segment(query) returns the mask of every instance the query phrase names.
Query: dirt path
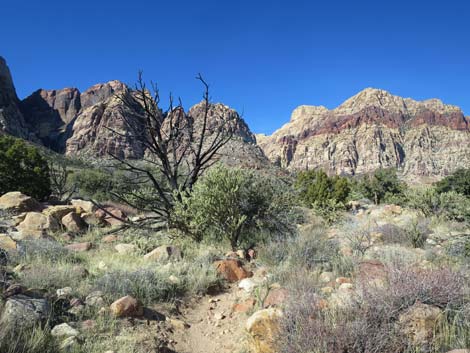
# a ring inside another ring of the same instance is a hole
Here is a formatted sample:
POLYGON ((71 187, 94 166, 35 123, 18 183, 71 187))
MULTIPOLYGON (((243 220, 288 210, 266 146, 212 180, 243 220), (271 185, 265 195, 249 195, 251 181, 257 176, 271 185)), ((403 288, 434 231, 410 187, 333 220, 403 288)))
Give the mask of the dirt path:
POLYGON ((175 330, 174 339, 176 342, 174 346, 177 353, 236 353, 244 351, 246 338, 245 325, 248 317, 246 313, 232 313, 232 307, 244 294, 238 289, 236 284, 233 284, 220 294, 212 296, 205 296, 191 303, 183 310, 181 319, 185 321, 191 327, 182 329, 175 330))

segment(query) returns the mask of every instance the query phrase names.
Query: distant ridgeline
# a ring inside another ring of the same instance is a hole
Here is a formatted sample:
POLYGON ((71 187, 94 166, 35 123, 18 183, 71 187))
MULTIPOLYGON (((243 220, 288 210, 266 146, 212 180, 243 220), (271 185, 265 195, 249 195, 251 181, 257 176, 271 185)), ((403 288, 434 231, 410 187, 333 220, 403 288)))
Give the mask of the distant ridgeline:
MULTIPOLYGON (((229 122, 235 138, 221 150, 222 159, 229 164, 260 168, 274 164, 293 170, 321 168, 330 173, 353 175, 370 172, 378 168, 396 167, 406 175, 427 176, 440 176, 470 165, 470 134, 469 121, 458 107, 447 105, 436 99, 420 102, 392 95, 386 91, 368 88, 351 98, 335 109, 329 110, 324 107, 302 106, 295 109, 289 122, 270 136, 260 135, 255 136, 236 111, 221 103, 213 104, 210 109, 209 116, 221 116, 229 122)), ((0 131, 41 144, 55 151, 69 155, 84 155, 92 157, 106 157, 110 152, 122 158, 142 158, 145 153, 141 146, 128 136, 123 118, 131 117, 137 113, 124 105, 118 95, 132 95, 132 90, 120 81, 115 81, 94 85, 82 93, 76 88, 49 90, 40 89, 21 101, 17 97, 12 78, 4 59, 0 57, 0 131)), ((205 112, 200 102, 187 111, 196 120, 205 112)))

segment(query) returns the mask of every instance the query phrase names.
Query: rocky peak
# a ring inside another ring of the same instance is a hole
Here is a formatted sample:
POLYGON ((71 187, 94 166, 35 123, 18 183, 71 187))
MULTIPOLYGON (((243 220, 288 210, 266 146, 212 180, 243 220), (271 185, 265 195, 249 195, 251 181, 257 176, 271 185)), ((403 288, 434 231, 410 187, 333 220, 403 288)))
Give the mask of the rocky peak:
POLYGON ((120 92, 124 92, 128 89, 125 84, 117 80, 113 80, 105 83, 101 83, 94 85, 86 90, 81 95, 81 102, 83 109, 85 109, 91 106, 105 101, 120 92))
POLYGON ((4 58, 0 56, 0 132, 6 132, 16 136, 28 139, 30 138, 26 124, 22 115, 19 109, 19 102, 9 69, 4 58))
POLYGON ((395 167, 400 168, 409 175, 444 175, 460 167, 470 164, 470 128, 468 120, 458 107, 445 104, 437 99, 418 101, 393 95, 385 90, 367 88, 347 100, 337 108, 329 111, 325 108, 302 106, 295 109, 289 122, 270 136, 260 136, 259 143, 266 155, 274 162, 291 169, 322 168, 332 173, 347 174, 367 173, 379 168, 395 167))

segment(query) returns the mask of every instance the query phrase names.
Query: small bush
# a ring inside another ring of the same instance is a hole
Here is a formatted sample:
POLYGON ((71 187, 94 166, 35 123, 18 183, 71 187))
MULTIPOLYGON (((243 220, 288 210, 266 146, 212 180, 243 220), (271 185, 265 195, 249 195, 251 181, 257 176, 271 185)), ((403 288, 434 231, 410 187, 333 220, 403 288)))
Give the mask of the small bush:
POLYGON ((67 263, 76 263, 80 261, 79 257, 65 248, 59 243, 55 241, 44 239, 38 239, 34 240, 24 240, 19 243, 18 251, 12 258, 12 262, 20 263, 27 263, 36 261, 39 262, 43 261, 44 262, 55 263, 60 262, 67 263))
POLYGON ((18 191, 38 199, 42 200, 48 197, 51 193, 51 189, 49 177, 49 168, 46 159, 42 156, 37 148, 27 144, 25 141, 8 136, 0 136, 0 195, 12 191, 18 191))
POLYGON ((76 189, 79 195, 86 198, 92 198, 101 201, 107 200, 111 198, 110 192, 113 186, 113 180, 111 174, 101 170, 89 169, 82 169, 73 172, 70 176, 70 183, 76 186, 76 189))
POLYGON ((407 206, 418 210, 426 217, 434 216, 438 216, 448 220, 452 220, 470 222, 470 198, 464 196, 453 191, 438 193, 436 189, 431 187, 431 188, 412 189, 406 192, 406 202, 407 206))

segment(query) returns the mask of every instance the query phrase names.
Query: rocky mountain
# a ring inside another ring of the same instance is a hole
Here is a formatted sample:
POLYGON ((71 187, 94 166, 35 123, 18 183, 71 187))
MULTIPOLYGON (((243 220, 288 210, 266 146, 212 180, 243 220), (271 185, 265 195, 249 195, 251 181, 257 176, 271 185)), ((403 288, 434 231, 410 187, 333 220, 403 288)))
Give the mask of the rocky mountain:
POLYGON ((330 110, 322 106, 300 106, 293 111, 290 121, 270 136, 258 135, 258 143, 271 161, 289 169, 323 168, 331 173, 352 175, 370 172, 378 168, 397 167, 406 175, 426 176, 445 175, 460 167, 468 167, 470 163, 470 128, 469 121, 458 107, 444 104, 438 99, 418 101, 408 98, 401 98, 383 90, 368 88, 347 100, 337 108, 330 110))
MULTIPOLYGON (((92 86, 82 93, 76 88, 67 88, 56 90, 48 90, 40 89, 21 101, 17 97, 11 76, 5 61, 0 59, 0 130, 16 136, 38 142, 58 152, 76 156, 105 157, 111 153, 122 158, 142 158, 145 153, 141 145, 133 139, 125 124, 125 119, 132 119, 138 112, 124 105, 119 97, 123 95, 133 95, 132 90, 122 82, 116 80, 92 86)), ((260 167, 270 163, 256 144, 256 139, 244 121, 236 111, 223 104, 218 103, 212 105, 209 111, 209 128, 215 131, 217 121, 227 121, 235 137, 221 152, 224 160, 236 164, 242 163, 254 167, 260 167)), ((190 108, 187 112, 197 124, 204 114, 204 104, 200 103, 190 108)))
POLYGON ((10 71, 4 59, 0 56, 0 132, 8 133, 25 139, 29 138, 29 132, 22 114, 19 108, 19 104, 20 102, 17 96, 15 88, 12 79, 10 71))

